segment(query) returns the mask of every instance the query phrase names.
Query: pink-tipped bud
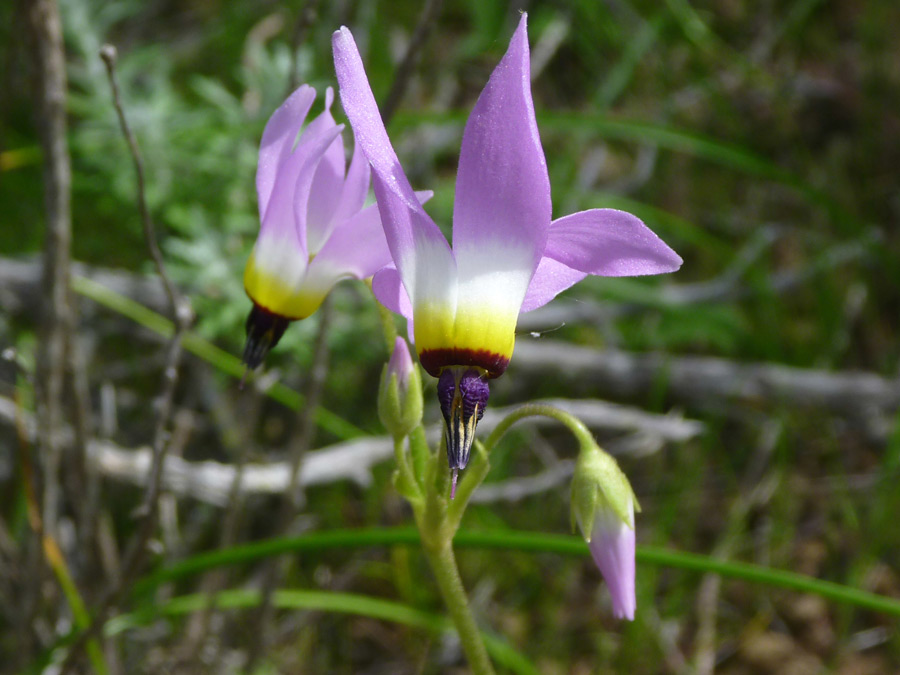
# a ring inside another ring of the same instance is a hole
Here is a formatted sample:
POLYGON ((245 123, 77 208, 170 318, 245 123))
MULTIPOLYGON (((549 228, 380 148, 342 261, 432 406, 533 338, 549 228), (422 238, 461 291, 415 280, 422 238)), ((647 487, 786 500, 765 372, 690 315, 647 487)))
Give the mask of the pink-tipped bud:
POLYGON ((413 362, 406 342, 403 338, 397 337, 389 362, 382 372, 378 395, 378 413, 383 425, 396 438, 401 438, 406 436, 421 423, 423 411, 421 380, 417 367, 413 362))
POLYGON ((634 513, 637 507, 635 496, 627 479, 614 459, 594 443, 585 443, 581 448, 572 482, 572 511, 573 527, 576 522, 589 546, 592 556, 609 588, 614 617, 633 620, 636 607, 635 588, 635 532, 634 513))
POLYGON ((592 556, 609 588, 614 616, 620 619, 633 620, 636 607, 635 586, 635 531, 632 509, 630 522, 626 523, 613 510, 601 508, 596 512, 589 542, 589 546, 592 556))

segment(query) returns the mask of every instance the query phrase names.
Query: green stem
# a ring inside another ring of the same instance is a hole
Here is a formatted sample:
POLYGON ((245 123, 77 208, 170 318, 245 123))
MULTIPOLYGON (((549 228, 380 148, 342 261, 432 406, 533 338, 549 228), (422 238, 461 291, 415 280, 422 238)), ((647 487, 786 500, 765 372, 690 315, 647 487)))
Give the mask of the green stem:
POLYGON ((488 454, 481 443, 475 441, 473 457, 457 489, 455 499, 451 500, 447 508, 446 520, 454 535, 459 527, 464 512, 473 493, 486 477, 490 469, 488 454))
POLYGON ((445 604, 457 629, 464 652, 475 675, 494 675, 494 670, 468 602, 468 599, 460 578, 451 543, 446 541, 439 549, 424 548, 427 557, 435 576, 445 604))
POLYGON ((394 438, 394 446, 395 460, 397 464, 397 469, 399 473, 398 479, 399 483, 397 486, 399 492, 414 505, 421 502, 423 498, 420 485, 414 476, 412 468, 410 464, 410 460, 404 450, 404 437, 394 438))
POLYGON ((576 437, 580 444, 595 444, 592 434, 588 429, 579 419, 567 412, 546 404, 526 404, 506 416, 495 428, 484 443, 485 450, 488 454, 515 422, 528 417, 541 416, 557 420, 569 429, 576 437))
MULTIPOLYGON (((52 537, 45 535, 43 539, 43 547, 46 559, 54 572, 71 609, 75 625, 79 630, 87 630, 91 623, 91 619, 77 587, 69 572, 68 567, 58 546, 52 537)), ((97 675, 105 675, 109 673, 101 647, 96 638, 89 638, 85 647, 93 669, 97 675)))
POLYGON ((420 486, 424 489, 428 463, 431 453, 428 444, 424 427, 421 423, 412 432, 409 437, 410 451, 412 458, 414 474, 419 482, 420 486))

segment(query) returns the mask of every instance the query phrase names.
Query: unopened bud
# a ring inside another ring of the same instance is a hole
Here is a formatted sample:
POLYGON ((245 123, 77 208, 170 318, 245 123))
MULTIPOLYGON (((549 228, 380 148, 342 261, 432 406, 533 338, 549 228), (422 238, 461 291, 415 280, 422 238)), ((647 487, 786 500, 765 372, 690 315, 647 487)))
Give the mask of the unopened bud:
POLYGON ((581 449, 573 478, 571 503, 573 526, 577 523, 610 590, 614 616, 633 620, 636 605, 635 594, 635 544, 634 511, 639 508, 631 486, 615 460, 598 446, 585 444, 581 449))
POLYGON ((421 423, 423 412, 423 403, 421 381, 418 369, 412 360, 405 339, 397 337, 389 363, 383 369, 379 386, 378 403, 378 414, 382 423, 392 436, 399 438, 407 436, 421 423))

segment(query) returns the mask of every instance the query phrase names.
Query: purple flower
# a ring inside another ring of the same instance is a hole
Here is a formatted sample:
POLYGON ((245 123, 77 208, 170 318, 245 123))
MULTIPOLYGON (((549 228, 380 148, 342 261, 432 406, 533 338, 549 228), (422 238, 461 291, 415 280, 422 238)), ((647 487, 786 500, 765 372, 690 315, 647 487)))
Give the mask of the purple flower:
POLYGON ((342 134, 343 125, 336 125, 330 111, 334 96, 331 87, 326 90, 325 109, 300 132, 317 93, 312 87, 303 84, 273 113, 266 126, 261 140, 256 181, 261 226, 259 236, 245 268, 244 287, 254 305, 247 321, 247 340, 243 361, 251 368, 257 367, 271 348, 277 343, 290 321, 306 318, 316 311, 332 287, 343 278, 366 278, 387 265, 391 259, 378 211, 374 206, 363 208, 369 187, 370 168, 358 144, 347 169, 342 134))
MULTIPOLYGON (((538 308, 587 275, 625 276, 671 272, 679 268, 682 259, 633 215, 613 209, 595 209, 551 220, 550 184, 532 103, 526 20, 524 13, 509 47, 480 96, 463 132, 454 204, 452 248, 416 199, 387 135, 350 30, 343 27, 333 35, 334 58, 342 103, 360 146, 373 168, 373 186, 394 265, 381 271, 372 279, 376 296, 386 306, 410 319, 417 351, 424 370, 436 378, 450 368, 454 390, 474 371, 484 382, 503 373, 512 355, 518 314, 538 308)), ((446 430, 451 468, 464 467, 472 442, 475 411, 484 411, 486 387, 471 387, 448 399, 462 411, 444 411, 446 419, 458 421, 459 428, 446 430), (454 438, 470 445, 450 447, 454 438), (480 400, 466 401, 467 391, 480 400)))

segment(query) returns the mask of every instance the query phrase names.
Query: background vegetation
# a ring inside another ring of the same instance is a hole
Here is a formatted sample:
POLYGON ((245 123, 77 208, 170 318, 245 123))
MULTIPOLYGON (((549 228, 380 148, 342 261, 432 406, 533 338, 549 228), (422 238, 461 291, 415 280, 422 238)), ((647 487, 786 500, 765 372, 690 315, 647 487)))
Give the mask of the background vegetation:
MULTIPOLYGON (((897 432, 900 281, 898 258, 900 107, 899 5, 889 1, 795 0, 784 2, 540 1, 516 3, 456 0, 441 5, 389 129, 414 186, 435 189, 428 209, 438 223, 450 224, 461 124, 507 44, 520 9, 529 11, 535 103, 553 187, 554 215, 609 205, 636 212, 686 260, 682 271, 665 278, 589 279, 522 324, 515 358, 491 396, 496 408, 545 397, 617 401, 635 409, 701 423, 680 438, 623 422, 591 425, 630 476, 641 503, 639 543, 790 570, 900 599, 900 436, 897 432)), ((253 386, 239 390, 234 363, 199 339, 237 356, 249 307, 240 276, 258 227, 254 186, 256 151, 264 122, 296 83, 334 87, 329 36, 342 23, 355 31, 377 97, 384 101, 421 12, 421 3, 404 0, 285 2, 60 0, 66 52, 74 256, 77 274, 167 314, 142 237, 131 159, 117 124, 99 48, 116 44, 123 104, 143 153, 149 205, 172 277, 197 314, 175 395, 170 455, 233 466, 282 462, 305 434, 294 391, 309 391, 319 316, 292 326, 253 386)), ((900 670, 897 618, 812 595, 645 562, 638 569, 638 614, 633 624, 612 621, 605 590, 589 557, 473 548, 460 552, 460 565, 481 624, 541 672, 891 673, 900 670)), ((46 565, 36 564, 28 510, 28 434, 14 424, 33 415, 40 296, 37 283, 44 218, 40 148, 35 123, 23 2, 0 3, 0 344, 7 349, 0 376, 0 494, 0 671, 35 672, 62 656, 78 618, 46 565)), ((283 596, 267 632, 262 672, 357 673, 463 673, 459 645, 442 627, 437 592, 415 545, 303 550, 285 556, 281 589, 332 592, 331 596, 283 596), (349 617, 327 605, 339 592, 392 601, 407 621, 348 599, 349 617)), ((123 672, 230 672, 239 670, 260 626, 249 608, 210 613, 205 602, 167 606, 173 596, 230 588, 234 606, 262 578, 259 558, 147 586, 153 572, 206 551, 271 538, 282 497, 255 489, 221 499, 164 481, 158 532, 135 589, 113 605, 120 617, 101 640, 107 661, 123 672)), ((90 435, 125 453, 150 445, 165 349, 165 324, 80 281, 70 401, 86 401, 90 435)), ((498 447, 487 487, 502 486, 469 510, 463 531, 568 531, 567 472, 576 444, 556 428, 524 427, 498 447), (534 475, 548 479, 542 490, 518 479, 534 475)), ((359 432, 380 436, 373 396, 385 354, 376 308, 365 285, 346 282, 334 293, 321 404, 345 422, 320 417, 309 447, 323 450, 359 432)), ((142 497, 138 472, 91 463, 102 476, 96 493, 84 494, 65 479, 58 545, 89 614, 116 580, 142 497), (79 501, 96 504, 89 537, 81 527, 79 501)), ((390 462, 377 462, 357 478, 307 486, 290 533, 409 524, 409 512, 392 488, 390 462)), ((431 386, 426 392, 429 419, 438 419, 431 386)))

